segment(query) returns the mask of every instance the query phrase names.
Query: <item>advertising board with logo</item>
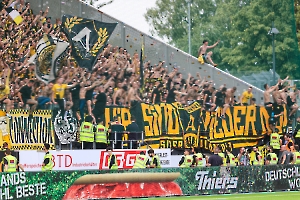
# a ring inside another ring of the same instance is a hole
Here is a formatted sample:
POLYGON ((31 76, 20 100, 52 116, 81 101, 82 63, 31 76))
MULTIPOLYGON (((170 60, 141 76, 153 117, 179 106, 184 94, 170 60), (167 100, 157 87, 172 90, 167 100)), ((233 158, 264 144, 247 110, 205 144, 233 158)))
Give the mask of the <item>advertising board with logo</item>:
POLYGON ((0 194, 2 199, 37 199, 41 200, 56 199, 68 200, 69 199, 107 199, 155 197, 210 194, 237 193, 269 191, 299 190, 299 165, 274 165, 272 166, 255 166, 233 167, 172 168, 152 169, 137 169, 111 170, 87 170, 65 171, 52 171, 51 173, 39 172, 3 173, 0 178, 1 185, 0 194))
MULTIPOLYGON (((91 170, 108 169, 108 153, 104 150, 63 150, 61 151, 50 151, 53 156, 54 170, 91 170)), ((20 151, 20 162, 24 167, 25 171, 41 171, 42 164, 44 157, 45 153, 41 151, 20 151)), ((133 167, 135 160, 136 155, 143 151, 148 151, 146 150, 135 149, 133 150, 114 150, 114 154, 116 155, 118 163, 119 169, 129 169, 133 167)), ((170 149, 154 149, 155 153, 160 156, 161 166, 164 167, 171 167, 171 153, 170 149)))

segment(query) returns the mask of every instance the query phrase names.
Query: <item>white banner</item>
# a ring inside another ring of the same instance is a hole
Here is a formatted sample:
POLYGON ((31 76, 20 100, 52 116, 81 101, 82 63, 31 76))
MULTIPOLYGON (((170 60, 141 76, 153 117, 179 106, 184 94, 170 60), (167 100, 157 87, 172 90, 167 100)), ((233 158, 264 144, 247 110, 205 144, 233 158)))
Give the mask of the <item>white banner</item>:
MULTIPOLYGON (((71 170, 91 170, 108 169, 108 153, 104 150, 63 150, 61 151, 49 151, 52 153, 55 166, 54 165, 54 170, 64 170, 62 171, 71 170)), ((44 157, 45 153, 38 151, 20 151, 19 158, 20 156, 20 162, 24 167, 25 171, 41 171, 42 164, 44 157)), ((145 150, 147 155, 147 150, 143 149, 138 149, 128 150, 122 149, 120 150, 114 150, 114 154, 116 155, 118 163, 119 169, 129 169, 133 167, 135 161, 136 155, 145 150)), ((165 168, 167 167, 171 167, 171 153, 170 149, 154 149, 155 153, 159 155, 161 162, 161 166, 165 168)))
MULTIPOLYGON (((54 165, 54 170, 84 170, 84 169, 88 170, 99 169, 100 158, 99 155, 99 150, 66 150, 62 151, 50 151, 53 156, 54 165)), ((20 156, 20 162, 24 167, 24 171, 41 171, 41 169, 44 158, 45 153, 38 151, 20 151, 19 158, 20 156)))

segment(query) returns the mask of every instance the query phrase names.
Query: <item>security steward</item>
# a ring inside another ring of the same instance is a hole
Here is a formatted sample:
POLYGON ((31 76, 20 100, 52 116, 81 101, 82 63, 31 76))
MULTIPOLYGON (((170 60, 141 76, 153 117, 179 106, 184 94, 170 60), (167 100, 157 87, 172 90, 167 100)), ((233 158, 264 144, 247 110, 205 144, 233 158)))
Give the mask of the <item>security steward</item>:
POLYGON ((108 154, 109 155, 108 162, 109 163, 108 166, 110 170, 118 170, 118 165, 117 160, 115 154, 113 154, 112 149, 111 147, 107 147, 106 150, 106 151, 108 154))
POLYGON ((52 154, 49 152, 50 146, 48 143, 45 143, 44 146, 44 150, 45 154, 43 163, 42 164, 42 171, 52 171, 53 167, 54 167, 53 158, 52 154))
POLYGON ((196 153, 197 154, 193 154, 197 157, 196 158, 197 161, 195 166, 200 167, 204 167, 205 165, 203 161, 205 158, 202 153, 201 154, 198 150, 196 153))
POLYGON ((3 145, 1 149, 2 153, 1 151, 1 160, 0 167, 1 165, 0 172, 3 172, 4 170, 4 161, 5 153, 6 149, 10 148, 8 147, 8 143, 7 142, 3 142, 3 145))
POLYGON ((253 147, 253 154, 251 155, 255 156, 253 158, 252 165, 257 165, 255 166, 262 165, 262 157, 260 152, 259 152, 257 147, 253 147))
POLYGON ((190 155, 190 153, 189 149, 185 149, 184 154, 179 162, 179 166, 182 168, 188 168, 192 166, 193 162, 194 158, 193 160, 193 156, 190 155))
POLYGON ((86 115, 85 120, 81 125, 79 133, 80 135, 80 140, 82 143, 82 149, 93 149, 94 135, 94 127, 92 123, 93 119, 92 116, 87 116, 86 115))
POLYGON ((234 155, 232 154, 230 150, 232 149, 228 148, 230 147, 226 148, 226 162, 227 166, 236 166, 236 159, 234 155))
POLYGON ((278 159, 277 155, 273 152, 273 147, 271 146, 270 145, 267 156, 266 157, 266 165, 277 165, 278 163, 278 159))
POLYGON ((280 135, 278 133, 279 130, 276 127, 274 132, 270 134, 270 146, 274 147, 273 148, 273 152, 277 155, 278 158, 280 151, 280 135))
POLYGON ((150 168, 161 168, 161 165, 159 156, 154 154, 154 150, 153 149, 149 149, 148 151, 148 155, 149 155, 151 160, 150 161, 150 168))
POLYGON ((300 143, 300 117, 297 118, 297 123, 294 134, 295 141, 295 145, 296 143, 299 147, 300 143))
POLYGON ((136 159, 134 164, 133 169, 140 168, 145 169, 143 168, 148 168, 150 167, 150 163, 149 159, 145 154, 145 152, 141 151, 139 155, 136 156, 136 159))
POLYGON ((299 146, 297 145, 295 145, 295 152, 292 154, 294 154, 293 159, 293 164, 300 164, 300 157, 299 146))
POLYGON ((220 147, 219 146, 219 151, 218 155, 222 158, 223 162, 223 165, 220 166, 224 166, 226 162, 224 161, 226 161, 225 156, 225 155, 222 151, 220 147))
POLYGON ((19 167, 24 173, 24 169, 22 165, 18 163, 18 162, 17 158, 11 155, 11 153, 10 149, 6 149, 5 153, 4 162, 4 172, 17 172, 17 167, 19 167))
POLYGON ((103 120, 100 120, 97 126, 96 125, 95 139, 96 145, 96 149, 106 149, 108 144, 107 138, 108 140, 107 133, 107 129, 103 124, 103 120))

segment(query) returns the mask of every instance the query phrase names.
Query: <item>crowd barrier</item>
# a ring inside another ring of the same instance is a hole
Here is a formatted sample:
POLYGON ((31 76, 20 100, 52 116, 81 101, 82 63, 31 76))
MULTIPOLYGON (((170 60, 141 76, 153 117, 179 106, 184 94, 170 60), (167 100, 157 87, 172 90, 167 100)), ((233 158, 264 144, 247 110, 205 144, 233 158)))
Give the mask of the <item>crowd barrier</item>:
POLYGON ((110 170, 69 171, 35 172, 26 172, 5 174, 1 174, 1 195, 2 199, 37 199, 41 200, 52 199, 100 199, 121 198, 144 197, 183 195, 196 195, 209 194, 232 193, 241 193, 269 191, 296 190, 300 189, 299 165, 276 165, 272 166, 223 167, 195 168, 176 168, 142 169, 118 170, 108 171, 110 170))
MULTIPOLYGON (((178 149, 194 147, 201 148, 203 151, 212 152, 215 145, 220 146, 223 152, 228 147, 235 153, 240 147, 257 146, 262 146, 264 137, 266 133, 271 133, 269 122, 270 117, 269 112, 265 107, 255 106, 235 106, 227 109, 225 121, 218 117, 221 113, 221 108, 214 112, 206 112, 201 110, 201 106, 197 101, 189 106, 183 107, 178 103, 168 104, 164 103, 152 105, 143 103, 138 104, 131 108, 117 107, 107 107, 105 111, 105 126, 109 128, 109 124, 114 117, 118 117, 118 121, 126 128, 131 122, 131 115, 135 115, 141 134, 141 148, 146 148, 150 145, 153 148, 169 148, 178 149)), ((70 144, 78 138, 78 129, 76 119, 70 115, 66 120, 59 119, 61 116, 53 113, 49 110, 39 110, 34 112, 32 118, 29 114, 27 110, 13 110, 9 113, 9 117, 5 116, 1 117, 2 123, 0 126, 2 133, 2 137, 10 143, 12 149, 19 150, 42 149, 45 142, 50 144, 53 150, 55 147, 55 137, 59 138, 60 144, 70 144)), ((287 111, 285 108, 284 113, 279 119, 276 125, 280 133, 285 133, 287 125, 287 111)), ((122 138, 128 149, 128 137, 124 133, 122 138)))

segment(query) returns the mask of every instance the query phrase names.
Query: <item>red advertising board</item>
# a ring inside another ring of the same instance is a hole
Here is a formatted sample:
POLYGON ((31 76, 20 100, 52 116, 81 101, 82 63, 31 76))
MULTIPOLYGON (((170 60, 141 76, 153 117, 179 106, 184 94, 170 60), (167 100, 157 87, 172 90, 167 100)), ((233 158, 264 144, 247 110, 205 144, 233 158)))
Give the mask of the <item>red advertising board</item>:
MULTIPOLYGON (((130 169, 133 167, 136 157, 136 155, 140 153, 142 151, 144 151, 146 155, 146 150, 141 149, 141 150, 136 149, 134 150, 126 150, 122 149, 124 150, 114 150, 113 152, 116 157, 118 163, 119 169, 130 169)), ((108 169, 108 160, 109 156, 107 152, 105 151, 101 151, 100 156, 100 162, 99 169, 108 169)))

